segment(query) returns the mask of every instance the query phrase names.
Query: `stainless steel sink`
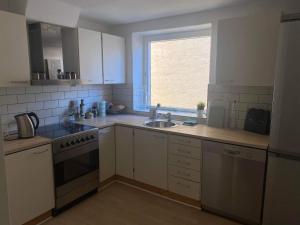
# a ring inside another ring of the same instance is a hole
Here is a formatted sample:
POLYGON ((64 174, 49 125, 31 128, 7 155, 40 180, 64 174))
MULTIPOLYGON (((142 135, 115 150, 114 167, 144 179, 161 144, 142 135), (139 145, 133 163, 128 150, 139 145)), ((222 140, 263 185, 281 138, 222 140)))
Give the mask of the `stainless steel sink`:
POLYGON ((154 120, 152 121, 147 121, 145 122, 145 126, 157 128, 168 128, 175 127, 176 125, 176 123, 170 121, 160 120, 154 120))

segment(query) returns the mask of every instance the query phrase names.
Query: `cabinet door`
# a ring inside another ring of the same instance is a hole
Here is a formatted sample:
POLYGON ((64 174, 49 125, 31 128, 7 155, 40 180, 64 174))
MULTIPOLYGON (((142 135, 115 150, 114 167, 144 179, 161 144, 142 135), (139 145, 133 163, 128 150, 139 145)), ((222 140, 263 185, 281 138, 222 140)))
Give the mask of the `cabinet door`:
POLYGON ((154 186, 164 189, 167 189, 167 135, 162 133, 136 129, 134 133, 134 165, 135 171, 134 175, 136 180, 154 186))
POLYGON ((265 13, 245 17, 233 18, 221 20, 218 23, 217 39, 216 72, 216 81, 218 84, 231 85, 262 86, 273 86, 275 70, 277 43, 277 39, 279 32, 280 18, 280 14, 269 14, 265 13))
POLYGON ((125 83, 125 39, 121 37, 113 35, 103 33, 102 35, 103 47, 103 67, 104 83, 107 84, 114 84, 125 83))
POLYGON ((109 128, 100 129, 99 132, 99 147, 100 155, 99 153, 100 159, 100 182, 102 182, 111 177, 115 175, 115 155, 116 157, 115 150, 115 138, 114 127, 107 127, 109 128))
POLYGON ((102 65, 102 53, 101 34, 100 32, 79 28, 78 31, 79 53, 80 69, 80 76, 81 80, 85 83, 92 84, 103 84, 102 65))
POLYGON ((122 176, 133 179, 133 147, 133 130, 134 129, 126 127, 118 126, 116 128, 116 174, 122 176))
POLYGON ((1 32, 0 39, 0 86, 12 86, 20 84, 29 84, 30 78, 29 60, 28 45, 27 33, 26 24, 26 18, 23 16, 2 11, 0 11, 0 28, 1 32))
POLYGON ((54 208, 54 188, 53 173, 52 156, 51 145, 45 145, 33 149, 9 155, 5 157, 7 176, 8 195, 11 224, 14 225, 21 225, 54 208))

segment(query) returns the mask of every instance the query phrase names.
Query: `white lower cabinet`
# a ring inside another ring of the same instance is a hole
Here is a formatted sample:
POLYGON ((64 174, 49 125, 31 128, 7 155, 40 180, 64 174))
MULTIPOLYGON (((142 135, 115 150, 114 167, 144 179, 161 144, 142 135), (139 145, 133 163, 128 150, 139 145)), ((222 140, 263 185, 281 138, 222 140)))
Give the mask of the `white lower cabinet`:
POLYGON ((168 190, 177 194, 191 198, 197 200, 201 200, 201 168, 202 152, 201 150, 202 144, 201 140, 193 138, 186 137, 174 135, 169 135, 168 161, 168 190))
POLYGON ((100 159, 100 182, 102 182, 115 175, 116 159, 115 160, 116 155, 115 148, 115 136, 114 127, 108 127, 99 130, 99 147, 100 155, 99 153, 100 159))
POLYGON ((53 164, 52 159, 52 149, 50 144, 38 147, 9 155, 5 157, 7 177, 8 194, 11 225, 20 225, 25 223, 54 208, 55 203, 54 196, 53 164))
POLYGON ((167 189, 167 156, 168 136, 162 133, 150 131, 135 129, 134 134, 134 170, 134 174, 135 180, 157 187, 164 189, 167 189))
POLYGON ((133 160, 134 156, 133 139, 133 128, 122 126, 116 126, 115 130, 116 138, 116 174, 124 177, 133 179, 134 178, 133 171, 133 160))

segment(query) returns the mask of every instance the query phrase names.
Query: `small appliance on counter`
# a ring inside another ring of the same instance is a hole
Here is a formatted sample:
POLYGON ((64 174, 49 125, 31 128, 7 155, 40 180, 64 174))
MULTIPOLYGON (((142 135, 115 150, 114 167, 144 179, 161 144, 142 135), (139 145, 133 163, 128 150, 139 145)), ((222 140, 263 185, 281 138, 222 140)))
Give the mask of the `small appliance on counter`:
POLYGON ((271 120, 270 115, 270 111, 261 109, 250 108, 247 113, 245 122, 244 126, 244 130, 252 132, 266 135, 269 134, 270 130, 270 126, 271 120))
POLYGON ((37 115, 33 112, 29 112, 31 113, 25 113, 17 115, 15 117, 17 123, 18 133, 18 137, 21 138, 30 138, 35 136, 36 131, 39 126, 39 119, 37 115), (33 117, 35 119, 35 123, 33 119, 33 117))

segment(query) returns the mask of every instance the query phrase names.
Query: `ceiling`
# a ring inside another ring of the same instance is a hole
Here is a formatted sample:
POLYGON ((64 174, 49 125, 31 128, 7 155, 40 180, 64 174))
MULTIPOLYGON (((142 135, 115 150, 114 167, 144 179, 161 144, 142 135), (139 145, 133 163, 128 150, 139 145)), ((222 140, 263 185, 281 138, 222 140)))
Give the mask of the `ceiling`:
POLYGON ((129 23, 164 17, 177 15, 201 11, 222 7, 229 6, 235 4, 242 3, 250 0, 83 0, 60 0, 60 1, 79 7, 81 10, 81 17, 111 25, 129 23))

